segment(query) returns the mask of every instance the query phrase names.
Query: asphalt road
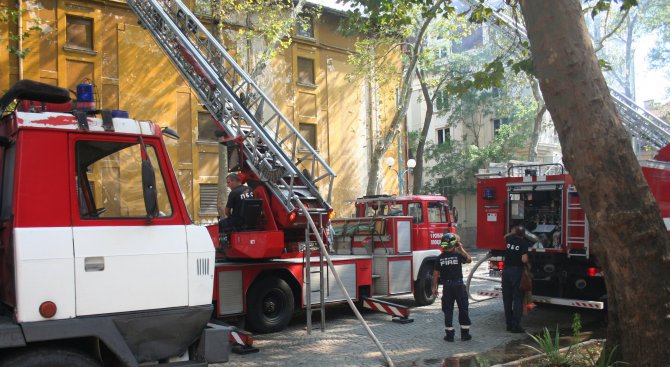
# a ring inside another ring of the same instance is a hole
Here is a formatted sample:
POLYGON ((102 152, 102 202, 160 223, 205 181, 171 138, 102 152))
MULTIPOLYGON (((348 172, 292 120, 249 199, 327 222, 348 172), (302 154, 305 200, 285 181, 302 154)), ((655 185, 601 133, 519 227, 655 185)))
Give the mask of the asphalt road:
MULTIPOLYGON (((363 316, 393 361, 396 366, 489 366, 532 354, 531 350, 521 344, 532 344, 528 335, 505 332, 504 316, 501 299, 494 299, 470 304, 470 314, 473 324, 471 331, 472 341, 463 342, 458 339, 453 343, 444 342, 444 320, 439 300, 432 305, 423 307, 414 307, 413 297, 408 295, 386 299, 392 302, 410 306, 413 323, 403 324, 391 322, 390 316, 365 310, 363 316)), ((304 313, 297 314, 287 329, 282 332, 255 336, 255 345, 261 349, 259 353, 247 355, 232 354, 228 366, 378 366, 386 365, 384 358, 346 304, 328 307, 326 311, 326 331, 315 329, 309 336, 306 331, 304 313)), ((586 337, 594 335, 603 337, 605 312, 571 308, 545 306, 536 308, 523 318, 522 323, 527 332, 538 334, 545 326, 553 331, 558 327, 562 334, 570 335, 573 315, 579 312, 586 337)), ((474 280, 472 290, 490 290, 499 285, 488 281, 474 280)), ((315 312, 313 318, 314 326, 319 327, 319 313, 315 312)), ((482 276, 486 270, 480 269, 482 276)))

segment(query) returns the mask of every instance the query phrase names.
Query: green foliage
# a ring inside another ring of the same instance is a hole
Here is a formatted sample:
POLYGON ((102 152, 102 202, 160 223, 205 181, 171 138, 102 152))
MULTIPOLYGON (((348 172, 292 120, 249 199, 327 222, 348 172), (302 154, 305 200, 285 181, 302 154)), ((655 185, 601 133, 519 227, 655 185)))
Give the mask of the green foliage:
POLYGON ((367 36, 395 38, 404 34, 416 24, 418 20, 434 17, 450 17, 455 11, 450 0, 427 1, 423 0, 407 0, 403 1, 385 0, 341 0, 342 3, 350 5, 353 10, 348 11, 348 16, 342 25, 341 30, 347 35, 363 34, 367 36))
POLYGON ((648 0, 643 8, 641 23, 642 27, 645 31, 652 32, 657 35, 658 39, 651 49, 648 57, 652 67, 659 69, 667 68, 670 63, 670 22, 667 20, 670 19, 670 0, 648 0))
POLYGON ((612 3, 617 4, 621 4, 620 11, 626 11, 639 4, 637 0, 599 0, 591 7, 591 16, 594 17, 598 15, 599 13, 604 12, 611 10, 612 3))
MULTIPOLYGON (((536 103, 527 89, 527 80, 524 76, 506 71, 498 89, 478 90, 472 89, 460 95, 451 96, 448 125, 455 133, 455 126, 462 128, 462 136, 454 136, 453 140, 443 144, 428 144, 425 157, 436 163, 427 170, 434 179, 425 183, 428 191, 440 192, 449 196, 465 193, 473 193, 476 189, 476 176, 478 170, 487 167, 490 162, 503 162, 513 159, 525 159, 525 152, 520 151, 527 146, 534 118, 536 103), (487 143, 484 138, 492 127, 491 118, 508 118, 509 124, 502 124, 491 141, 487 143)), ((476 63, 479 56, 469 55, 458 55, 451 64, 454 68, 461 63, 465 66, 476 63)))
POLYGON ((493 14, 493 10, 481 3, 475 6, 471 11, 468 20, 473 23, 481 24, 487 21, 493 14))
MULTIPOLYGON (((44 22, 40 19, 32 16, 29 27, 22 30, 21 35, 10 30, 8 37, 10 41, 6 49, 11 53, 22 59, 26 57, 26 55, 32 50, 29 48, 20 49, 15 45, 22 39, 26 39, 33 33, 38 33, 42 32, 41 24, 44 22)), ((24 8, 21 12, 17 9, 11 8, 4 5, 0 5, 0 23, 10 23, 10 29, 15 26, 18 30, 18 25, 22 18, 26 12, 24 8)))
MULTIPOLYGON (((609 351, 606 347, 606 343, 602 343, 601 348, 586 347, 574 348, 574 344, 571 344, 563 354, 560 350, 560 334, 557 326, 553 336, 546 327, 539 335, 529 335, 535 343, 535 346, 527 345, 523 345, 539 353, 544 355, 544 362, 534 366, 578 366, 601 367, 614 367, 627 364, 628 363, 614 360, 616 346, 609 351)), ((579 342, 579 338, 582 328, 580 315, 575 313, 573 317, 572 327, 573 337, 573 343, 579 342)))
POLYGON ((617 346, 614 347, 609 351, 606 345, 606 342, 603 342, 600 349, 586 349, 577 357, 578 361, 585 365, 593 367, 613 367, 625 365, 628 365, 628 363, 620 361, 614 361, 615 353, 617 346))
POLYGON ((564 354, 560 352, 560 335, 557 327, 553 337, 547 328, 544 328, 542 333, 539 336, 528 334, 530 336, 537 346, 525 345, 524 346, 544 355, 549 366, 557 366, 570 365, 572 361, 568 355, 569 350, 564 354))
POLYGON ((227 36, 237 45, 239 54, 244 54, 250 50, 257 54, 259 50, 251 48, 254 41, 263 40, 266 46, 262 56, 258 56, 257 64, 261 64, 275 57, 283 50, 289 47, 292 43, 292 33, 300 27, 307 28, 312 19, 318 20, 321 14, 322 7, 318 6, 303 7, 304 1, 262 0, 197 0, 196 5, 196 11, 200 13, 209 14, 224 21, 219 23, 219 27, 226 28, 226 23, 240 25, 235 31, 228 31, 227 36), (218 14, 214 14, 218 8, 218 14))
POLYGON ((492 143, 482 147, 467 142, 453 141, 442 144, 430 144, 427 149, 427 158, 438 162, 428 170, 431 176, 440 178, 427 183, 428 191, 440 192, 450 197, 463 193, 472 193, 476 191, 476 180, 475 175, 480 168, 486 167, 489 162, 507 161, 515 156, 515 150, 524 146, 527 139, 520 131, 521 126, 517 124, 502 125, 492 143), (448 182, 447 186, 443 183, 448 182))
POLYGON ((576 313, 573 315, 572 328, 573 338, 573 342, 576 343, 580 341, 582 327, 580 314, 576 313))

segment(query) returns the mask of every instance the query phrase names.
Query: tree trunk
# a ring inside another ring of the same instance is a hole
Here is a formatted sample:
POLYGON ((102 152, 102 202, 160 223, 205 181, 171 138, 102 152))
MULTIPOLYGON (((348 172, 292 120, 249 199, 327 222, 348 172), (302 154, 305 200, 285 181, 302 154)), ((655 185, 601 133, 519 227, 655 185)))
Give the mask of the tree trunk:
POLYGON ((430 24, 435 18, 435 13, 443 4, 445 0, 439 0, 432 7, 417 33, 415 42, 414 42, 409 60, 403 74, 403 78, 400 86, 399 99, 397 109, 389 125, 378 141, 375 142, 370 166, 369 179, 366 191, 368 195, 375 194, 373 192, 378 185, 380 161, 383 156, 388 149, 398 133, 400 123, 404 120, 412 93, 412 81, 418 62, 419 54, 423 46, 424 38, 430 24))
POLYGON ((418 143, 415 157, 416 165, 413 171, 414 178, 413 179, 413 188, 412 193, 417 194, 421 193, 423 185, 424 151, 428 133, 434 112, 434 105, 427 86, 421 72, 417 70, 417 77, 418 77, 422 93, 424 99, 426 104, 426 114, 424 118, 424 121, 418 143))
POLYGON ((608 334, 608 343, 611 348, 616 344, 624 360, 635 366, 665 366, 670 358, 670 349, 667 345, 670 338, 670 292, 668 287, 670 274, 670 242, 656 202, 649 189, 632 149, 629 136, 622 125, 601 72, 587 31, 578 0, 557 0, 549 1, 521 0, 520 4, 526 24, 536 71, 548 110, 551 114, 561 142, 565 164, 573 177, 589 222, 592 248, 603 266, 610 304, 608 334))
MULTIPOLYGON (((379 136, 380 127, 379 100, 377 96, 379 88, 378 78, 376 65, 374 59, 371 65, 368 83, 368 118, 369 156, 369 166, 368 181, 366 189, 366 195, 375 195, 379 193, 379 186, 380 162, 381 158, 385 152, 385 150, 378 153, 379 147, 377 143, 379 136)), ((371 47, 370 52, 374 53, 374 47, 371 47)))
POLYGON ((528 161, 532 162, 536 160, 537 156, 537 149, 542 125, 543 117, 546 111, 546 107, 545 103, 541 94, 539 85, 537 81, 533 76, 529 76, 529 81, 531 85, 532 92, 535 100, 538 105, 534 121, 533 129, 529 146, 528 157, 528 161))

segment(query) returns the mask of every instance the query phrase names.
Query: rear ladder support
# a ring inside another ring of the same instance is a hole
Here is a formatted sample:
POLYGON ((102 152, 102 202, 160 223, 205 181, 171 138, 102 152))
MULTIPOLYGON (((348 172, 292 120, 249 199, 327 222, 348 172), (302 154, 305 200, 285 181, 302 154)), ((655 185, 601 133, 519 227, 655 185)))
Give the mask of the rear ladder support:
POLYGON ((373 298, 367 297, 363 297, 363 307, 379 312, 388 314, 392 316, 392 321, 403 324, 411 323, 414 321, 411 317, 409 319, 410 311, 409 307, 388 302, 373 298))

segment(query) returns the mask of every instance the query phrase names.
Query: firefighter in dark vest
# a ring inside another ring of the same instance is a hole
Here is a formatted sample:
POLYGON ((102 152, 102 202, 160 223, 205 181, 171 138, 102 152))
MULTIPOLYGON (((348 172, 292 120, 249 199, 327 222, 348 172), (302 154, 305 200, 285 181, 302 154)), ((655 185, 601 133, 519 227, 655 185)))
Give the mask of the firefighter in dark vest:
POLYGON ((459 311, 459 322, 461 329, 461 340, 466 341, 471 339, 470 330, 471 322, 468 311, 468 297, 462 274, 462 264, 469 263, 473 260, 463 247, 457 235, 450 233, 446 233, 442 238, 441 242, 442 252, 435 263, 434 267, 433 282, 433 293, 437 296, 438 292, 437 288, 438 282, 438 277, 443 286, 442 305, 445 321, 445 331, 446 335, 443 339, 449 342, 454 342, 455 331, 453 325, 453 318, 454 302, 457 303, 459 311))
POLYGON ((506 247, 502 277, 502 284, 503 302, 506 321, 506 330, 515 333, 522 333, 526 331, 520 326, 523 310, 523 293, 519 288, 521 281, 522 274, 524 270, 524 264, 528 263, 528 250, 531 244, 525 237, 525 228, 521 225, 515 225, 509 234, 505 235, 506 247))
POLYGON ((242 184, 240 176, 236 173, 229 173, 226 178, 226 185, 231 191, 228 196, 227 202, 224 213, 226 217, 219 221, 220 233, 227 232, 236 230, 243 222, 242 210, 243 200, 250 198, 253 198, 253 193, 248 186, 242 184))

